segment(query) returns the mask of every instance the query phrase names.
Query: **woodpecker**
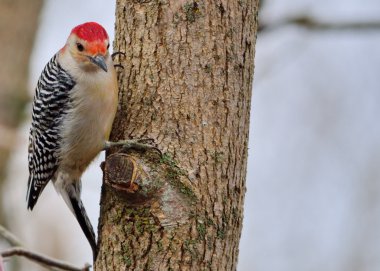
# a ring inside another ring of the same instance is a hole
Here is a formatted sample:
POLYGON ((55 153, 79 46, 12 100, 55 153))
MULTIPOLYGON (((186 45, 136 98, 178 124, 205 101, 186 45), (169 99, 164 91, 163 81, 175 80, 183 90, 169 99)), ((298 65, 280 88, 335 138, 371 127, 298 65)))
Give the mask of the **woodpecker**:
POLYGON ((75 216, 89 242, 95 258, 97 249, 94 231, 81 200, 81 176, 93 159, 104 149, 119 143, 108 141, 118 102, 118 91, 116 74, 111 56, 108 50, 110 45, 108 34, 102 26, 94 22, 87 22, 73 28, 64 46, 52 57, 43 70, 38 81, 33 101, 32 120, 29 139, 28 158, 29 173, 27 197, 27 209, 33 209, 40 195, 50 180, 75 216))

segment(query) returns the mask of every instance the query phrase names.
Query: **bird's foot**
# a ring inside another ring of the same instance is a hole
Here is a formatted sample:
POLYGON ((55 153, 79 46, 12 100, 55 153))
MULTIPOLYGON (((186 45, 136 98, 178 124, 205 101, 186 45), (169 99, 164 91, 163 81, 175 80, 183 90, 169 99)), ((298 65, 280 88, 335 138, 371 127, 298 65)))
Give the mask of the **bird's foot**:
POLYGON ((106 141, 104 146, 104 150, 106 150, 112 147, 117 146, 123 146, 122 150, 126 150, 133 149, 140 151, 145 151, 153 149, 160 153, 161 156, 162 152, 156 147, 151 145, 153 143, 153 139, 146 138, 144 139, 135 139, 118 141, 116 142, 106 141), (151 143, 149 145, 148 141, 149 142, 151 143))
MULTIPOLYGON (((112 52, 111 57, 113 61, 114 59, 117 55, 121 55, 125 57, 126 55, 124 52, 118 51, 113 53, 112 52)), ((115 69, 116 68, 119 67, 123 69, 125 68, 120 64, 114 64, 115 69)))

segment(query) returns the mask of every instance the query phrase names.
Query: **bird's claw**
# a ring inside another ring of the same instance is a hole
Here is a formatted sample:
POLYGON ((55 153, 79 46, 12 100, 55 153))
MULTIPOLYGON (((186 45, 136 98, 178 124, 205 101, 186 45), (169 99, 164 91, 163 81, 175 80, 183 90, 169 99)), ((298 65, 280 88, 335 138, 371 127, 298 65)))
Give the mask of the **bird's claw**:
POLYGON ((116 68, 119 67, 123 69, 125 68, 120 64, 114 64, 115 69, 116 68))
POLYGON ((127 55, 125 53, 120 51, 117 51, 111 54, 111 58, 114 59, 115 56, 120 55, 121 55, 125 57, 127 55))
MULTIPOLYGON (((113 61, 114 59, 117 55, 121 55, 125 57, 126 55, 125 53, 120 51, 117 51, 113 53, 112 52, 111 57, 113 61)), ((120 64, 114 64, 115 69, 116 68, 119 67, 123 69, 125 68, 120 64)))
POLYGON ((139 143, 146 144, 152 144, 154 143, 154 139, 152 138, 140 138, 142 139, 137 139, 138 144, 139 143))

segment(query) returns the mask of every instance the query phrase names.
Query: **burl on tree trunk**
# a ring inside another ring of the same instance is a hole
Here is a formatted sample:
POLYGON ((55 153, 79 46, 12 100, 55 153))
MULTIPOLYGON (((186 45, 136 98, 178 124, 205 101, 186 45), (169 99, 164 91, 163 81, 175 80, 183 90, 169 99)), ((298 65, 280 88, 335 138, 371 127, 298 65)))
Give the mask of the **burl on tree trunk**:
POLYGON ((112 141, 127 139, 152 138, 162 154, 153 149, 145 152, 114 149, 108 156, 103 166, 104 178, 101 200, 101 214, 99 222, 99 251, 94 270, 236 270, 239 241, 241 233, 247 157, 247 148, 255 41, 256 41, 258 1, 247 0, 233 1, 212 1, 148 0, 134 1, 118 0, 116 12, 116 36, 113 50, 125 52, 126 56, 119 55, 116 60, 125 68, 119 68, 119 107, 111 136, 112 141))

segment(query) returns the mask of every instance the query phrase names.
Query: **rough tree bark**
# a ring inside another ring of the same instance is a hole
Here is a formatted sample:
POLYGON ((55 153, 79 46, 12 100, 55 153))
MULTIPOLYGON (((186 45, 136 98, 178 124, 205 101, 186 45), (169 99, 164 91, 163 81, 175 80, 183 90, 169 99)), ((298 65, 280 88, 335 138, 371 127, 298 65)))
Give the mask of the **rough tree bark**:
POLYGON ((255 41, 256 41, 258 0, 215 1, 147 0, 134 1, 118 0, 116 14, 116 34, 114 50, 125 52, 127 56, 118 58, 124 69, 119 69, 120 105, 111 136, 112 141, 134 138, 152 138, 163 153, 162 157, 157 151, 123 151, 116 149, 109 153, 103 166, 104 174, 99 225, 99 253, 95 263, 95 270, 236 270, 239 241, 241 232, 247 158, 247 148, 255 41))
MULTIPOLYGON (((0 36, 1 44, 0 57, 1 61, 0 68, 0 195, 3 194, 2 188, 5 177, 8 158, 12 150, 17 143, 16 130, 22 119, 22 115, 25 105, 29 99, 27 92, 27 85, 29 61, 33 46, 35 34, 37 29, 39 14, 42 7, 43 1, 41 0, 26 1, 22 0, 2 0, 0 3, 0 36)), ((0 224, 5 225, 6 221, 1 206, 3 206, 0 201, 0 224)))

